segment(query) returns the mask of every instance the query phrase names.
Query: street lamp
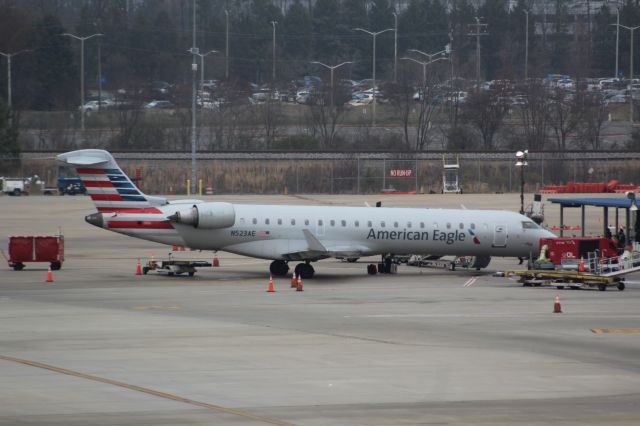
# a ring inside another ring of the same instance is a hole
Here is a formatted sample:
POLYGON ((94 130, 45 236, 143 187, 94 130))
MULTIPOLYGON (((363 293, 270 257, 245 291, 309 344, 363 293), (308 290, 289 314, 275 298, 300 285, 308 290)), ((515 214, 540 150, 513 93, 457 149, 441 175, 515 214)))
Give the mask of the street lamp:
POLYGON ((525 84, 528 80, 528 67, 529 45, 529 12, 528 10, 524 10, 526 23, 525 24, 525 68, 524 72, 525 80, 525 84))
POLYGON ((397 61, 398 33, 398 15, 394 10, 393 14, 394 18, 394 77, 393 79, 394 83, 397 82, 397 61))
POLYGON ((273 27, 272 46, 272 84, 275 83, 276 75, 276 25, 279 23, 276 21, 270 21, 273 27))
POLYGON ((418 64, 422 65, 423 73, 423 87, 426 87, 426 66, 438 61, 447 59, 449 58, 442 57, 434 59, 435 60, 423 61, 417 60, 413 58, 407 57, 402 57, 401 60, 407 60, 412 61, 418 64))
POLYGON ((521 187, 520 196, 521 205, 520 210, 520 214, 524 215, 524 168, 528 165, 527 158, 528 154, 528 150, 520 151, 520 150, 516 152, 516 160, 515 166, 520 168, 521 187))
POLYGON ((630 27, 623 25, 619 24, 615 24, 618 28, 622 28, 626 29, 630 31, 630 72, 629 70, 630 76, 629 78, 630 82, 630 113, 629 111, 630 117, 630 123, 632 126, 634 122, 633 95, 633 66, 634 40, 633 36, 636 29, 640 28, 640 26, 630 27))
POLYGON ((372 32, 362 28, 353 28, 352 31, 359 31, 363 32, 372 36, 373 42, 372 74, 373 86, 372 114, 372 124, 375 125, 376 113, 376 39, 378 35, 388 31, 392 31, 395 29, 391 28, 386 29, 376 32, 372 32))
POLYGON ((100 33, 93 34, 89 36, 83 37, 77 36, 73 34, 68 33, 64 33, 60 35, 73 38, 79 40, 81 43, 81 102, 80 106, 81 122, 81 129, 83 133, 85 129, 85 121, 84 117, 85 113, 84 108, 85 101, 84 94, 84 42, 89 39, 95 37, 104 36, 100 33))
POLYGON ((1 55, 7 58, 7 95, 8 109, 11 110, 12 108, 12 90, 11 67, 11 58, 22 53, 30 52, 33 51, 29 49, 25 49, 17 52, 12 53, 8 53, 0 52, 0 56, 1 55))
POLYGON ((425 56, 431 61, 433 57, 435 57, 439 55, 443 55, 443 56, 449 53, 451 51, 447 48, 445 48, 445 49, 438 52, 432 53, 428 53, 421 51, 417 49, 409 49, 408 52, 414 52, 422 55, 425 56))
POLYGON ((211 50, 205 53, 193 52, 190 50, 188 50, 189 53, 193 53, 201 58, 201 69, 200 88, 201 92, 203 90, 204 74, 204 58, 208 55, 212 53, 220 53, 216 50, 211 50))
POLYGON ((226 34, 225 43, 225 79, 228 80, 229 78, 229 12, 226 8, 224 11, 225 15, 225 24, 226 22, 225 29, 226 34))
POLYGON ((331 91, 330 95, 331 107, 335 106, 334 99, 334 70, 344 65, 354 63, 351 61, 349 61, 341 63, 340 64, 331 66, 317 61, 312 61, 311 64, 315 64, 320 65, 330 70, 330 87, 331 91))

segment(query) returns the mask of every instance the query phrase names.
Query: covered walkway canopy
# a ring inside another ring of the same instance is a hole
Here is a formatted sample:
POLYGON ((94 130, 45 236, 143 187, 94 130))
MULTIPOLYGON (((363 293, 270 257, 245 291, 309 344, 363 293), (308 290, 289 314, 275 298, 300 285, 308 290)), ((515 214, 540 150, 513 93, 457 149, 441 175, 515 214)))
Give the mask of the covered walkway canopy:
POLYGON ((625 209, 626 241, 631 241, 630 212, 638 209, 635 204, 635 200, 627 197, 621 198, 552 198, 548 199, 551 203, 560 204, 560 236, 563 236, 564 222, 564 208, 581 208, 581 236, 585 236, 585 206, 603 207, 603 235, 606 235, 609 221, 608 213, 610 208, 616 208, 615 221, 615 226, 616 232, 619 228, 619 209, 625 209))

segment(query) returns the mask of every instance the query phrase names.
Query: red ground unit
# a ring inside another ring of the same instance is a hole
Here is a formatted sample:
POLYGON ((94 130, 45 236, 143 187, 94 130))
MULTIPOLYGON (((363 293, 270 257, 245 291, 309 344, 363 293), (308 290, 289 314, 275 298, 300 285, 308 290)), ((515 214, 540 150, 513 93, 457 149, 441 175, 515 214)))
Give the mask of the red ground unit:
POLYGON ((572 259, 579 260, 582 258, 586 261, 588 257, 588 253, 598 250, 601 258, 610 258, 618 255, 618 248, 615 241, 602 237, 561 237, 559 238, 544 238, 540 239, 540 248, 545 245, 548 247, 547 256, 554 265, 560 265, 563 259, 572 259))
POLYGON ((64 260, 64 238, 61 234, 57 236, 9 236, 9 266, 17 271, 21 270, 25 267, 24 263, 29 262, 49 262, 52 270, 59 270, 64 260))
POLYGON ((570 182, 565 185, 547 185, 541 189, 541 193, 617 193, 629 191, 636 191, 638 187, 632 184, 620 184, 619 181, 614 179, 606 183, 586 183, 570 182))

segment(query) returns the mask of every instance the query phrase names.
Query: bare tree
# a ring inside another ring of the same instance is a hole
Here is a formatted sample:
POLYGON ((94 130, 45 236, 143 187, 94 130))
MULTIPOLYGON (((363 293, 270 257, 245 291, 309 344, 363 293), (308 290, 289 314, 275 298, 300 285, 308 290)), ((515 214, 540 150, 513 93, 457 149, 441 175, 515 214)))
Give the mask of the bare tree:
POLYGON ((529 80, 524 87, 524 94, 517 98, 521 101, 519 106, 520 118, 526 141, 526 146, 534 150, 544 150, 547 140, 548 125, 547 118, 547 96, 545 88, 541 82, 537 80, 529 80))
POLYGON ((319 133, 324 147, 333 149, 336 148, 336 144, 337 126, 344 114, 345 110, 344 104, 349 100, 349 95, 343 87, 339 86, 324 90, 314 99, 309 102, 309 106, 311 121, 315 132, 319 133))
POLYGON ((581 107, 582 97, 580 91, 575 94, 571 93, 564 89, 557 88, 548 92, 548 103, 546 109, 546 119, 556 138, 556 149, 562 151, 566 151, 568 138, 575 132, 582 120, 583 110, 581 107))
POLYGON ((484 149, 493 149, 495 136, 502 124, 506 115, 509 112, 507 90, 503 86, 489 90, 477 90, 471 93, 464 105, 463 110, 463 116, 467 120, 478 130, 481 135, 484 149))
POLYGON ((584 93, 582 96, 582 124, 578 129, 578 144, 580 148, 590 147, 591 149, 598 150, 601 148, 601 133, 608 114, 607 106, 601 96, 596 93, 584 93))

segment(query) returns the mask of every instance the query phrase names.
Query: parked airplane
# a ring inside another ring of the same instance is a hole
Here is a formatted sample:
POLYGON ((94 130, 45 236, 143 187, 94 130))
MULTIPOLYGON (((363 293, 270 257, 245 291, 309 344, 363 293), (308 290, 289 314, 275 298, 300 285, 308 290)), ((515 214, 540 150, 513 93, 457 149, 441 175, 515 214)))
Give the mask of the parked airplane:
POLYGON ((487 267, 492 256, 507 257, 536 257, 539 238, 554 236, 523 215, 507 211, 404 208, 280 205, 258 205, 192 200, 168 201, 164 198, 148 196, 140 191, 118 166, 111 154, 103 150, 86 149, 60 154, 57 159, 75 167, 99 212, 86 216, 85 220, 92 225, 134 237, 171 245, 177 245, 204 250, 220 250, 247 256, 273 260, 269 268, 273 275, 284 276, 289 272, 288 261, 300 261, 294 272, 305 278, 313 277, 314 271, 311 262, 333 257, 352 259, 370 255, 409 254, 474 256, 472 267, 478 269, 487 267))

